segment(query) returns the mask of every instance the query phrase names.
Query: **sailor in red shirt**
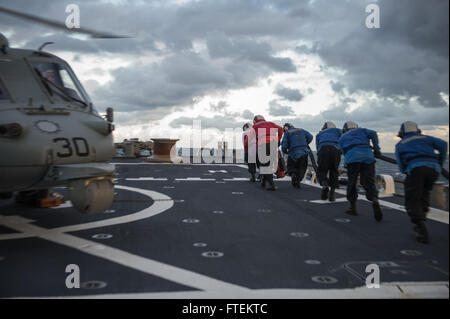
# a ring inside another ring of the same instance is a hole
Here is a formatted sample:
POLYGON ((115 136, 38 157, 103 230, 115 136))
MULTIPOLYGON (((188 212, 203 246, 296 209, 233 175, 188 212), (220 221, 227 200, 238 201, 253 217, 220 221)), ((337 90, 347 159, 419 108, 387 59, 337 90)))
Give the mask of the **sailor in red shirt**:
POLYGON ((268 181, 269 185, 268 190, 275 190, 275 187, 272 174, 276 172, 278 165, 278 149, 283 133, 283 128, 271 122, 267 121, 260 115, 256 115, 253 120, 254 125, 249 133, 247 140, 251 140, 254 137, 256 137, 257 152, 256 157, 256 163, 260 171, 262 187, 264 187, 268 181))

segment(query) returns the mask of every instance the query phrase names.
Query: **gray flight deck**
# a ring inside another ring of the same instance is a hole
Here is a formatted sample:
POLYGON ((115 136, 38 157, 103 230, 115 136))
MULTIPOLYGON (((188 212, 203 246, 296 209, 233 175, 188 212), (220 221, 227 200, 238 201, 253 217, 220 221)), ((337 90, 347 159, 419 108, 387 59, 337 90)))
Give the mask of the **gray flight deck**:
MULTIPOLYGON (((370 203, 361 196, 357 204, 360 215, 355 217, 344 214, 346 206, 344 185, 338 192, 336 203, 320 201, 320 188, 305 181, 300 189, 294 189, 287 178, 276 181, 276 192, 263 190, 258 183, 250 183, 244 165, 223 165, 151 164, 139 159, 116 160, 116 193, 114 203, 108 211, 97 215, 83 215, 75 211, 68 202, 56 208, 36 208, 18 205, 12 200, 0 200, 0 298, 32 297, 175 298, 448 298, 449 243, 448 212, 433 210, 428 223, 432 243, 426 246, 415 241, 411 224, 401 205, 402 199, 393 197, 381 198, 384 218, 380 224, 374 220, 370 203), (381 288, 366 288, 366 266, 374 263, 380 267, 381 288), (77 264, 80 270, 81 288, 69 289, 65 286, 68 264, 77 264)), ((55 189, 62 194, 66 189, 55 189)))

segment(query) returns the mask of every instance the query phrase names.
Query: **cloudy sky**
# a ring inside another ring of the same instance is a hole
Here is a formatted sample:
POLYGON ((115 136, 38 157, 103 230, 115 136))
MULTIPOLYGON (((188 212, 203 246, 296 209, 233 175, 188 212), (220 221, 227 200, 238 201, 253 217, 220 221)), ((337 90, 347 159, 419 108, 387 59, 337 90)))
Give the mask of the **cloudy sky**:
POLYGON ((115 139, 138 137, 145 140, 151 137, 171 137, 182 138, 180 145, 185 147, 194 120, 201 120, 205 146, 216 146, 218 140, 226 138, 225 129, 241 128, 244 122, 250 122, 254 114, 261 114, 280 125, 287 122, 306 129, 315 135, 325 121, 333 121, 340 127, 348 120, 378 131, 383 151, 390 153, 398 140, 395 136, 401 122, 408 120, 416 121, 424 132, 449 140, 449 0, 382 0, 376 1, 354 0, 192 0, 162 1, 124 0, 20 0, 10 1, 0 0, 0 6, 64 22, 67 16, 66 6, 71 3, 79 5, 81 27, 134 36, 127 39, 92 39, 59 31, 4 15, 0 15, 0 31, 8 37, 12 47, 37 48, 45 41, 56 42, 45 49, 62 57, 71 64, 100 113, 110 106, 115 109, 116 125, 115 139), (365 10, 369 3, 377 3, 380 9, 380 29, 367 29, 365 22, 368 15, 365 10))

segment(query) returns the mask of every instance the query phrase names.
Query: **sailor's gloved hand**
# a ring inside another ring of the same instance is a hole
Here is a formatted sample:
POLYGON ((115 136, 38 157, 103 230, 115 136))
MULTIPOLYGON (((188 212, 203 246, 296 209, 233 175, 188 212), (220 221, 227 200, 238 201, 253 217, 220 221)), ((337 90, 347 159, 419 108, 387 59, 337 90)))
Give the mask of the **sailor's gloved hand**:
POLYGON ((374 151, 373 152, 375 157, 377 157, 381 156, 381 151, 379 150, 374 149, 374 151))

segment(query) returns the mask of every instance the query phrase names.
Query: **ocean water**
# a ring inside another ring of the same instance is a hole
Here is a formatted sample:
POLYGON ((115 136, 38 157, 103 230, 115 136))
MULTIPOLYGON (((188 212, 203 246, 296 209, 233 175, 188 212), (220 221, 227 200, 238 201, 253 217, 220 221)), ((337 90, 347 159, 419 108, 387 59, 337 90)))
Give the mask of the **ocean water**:
MULTIPOLYGON (((379 159, 377 159, 376 162, 376 174, 385 174, 393 176, 394 178, 403 179, 405 178, 405 175, 400 172, 397 165, 386 162, 379 159)), ((444 164, 444 168, 448 171, 449 170, 449 166, 448 155, 447 158, 444 164)), ((384 153, 382 154, 386 156, 395 159, 395 154, 393 153, 384 153)), ((438 180, 444 182, 448 182, 448 180, 440 174, 438 180)), ((341 163, 343 161, 343 157, 342 159, 341 163)))

